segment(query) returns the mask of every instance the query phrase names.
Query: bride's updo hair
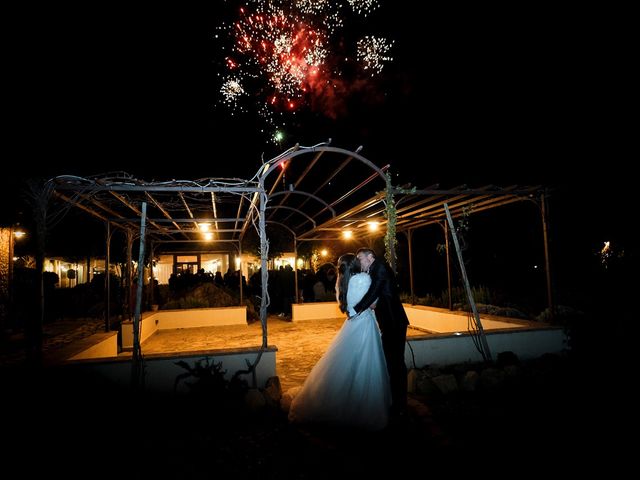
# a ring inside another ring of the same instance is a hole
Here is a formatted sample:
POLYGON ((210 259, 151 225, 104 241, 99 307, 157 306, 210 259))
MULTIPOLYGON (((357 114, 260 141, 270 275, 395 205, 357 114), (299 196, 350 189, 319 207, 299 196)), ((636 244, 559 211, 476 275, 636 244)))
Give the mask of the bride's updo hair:
POLYGON ((354 253, 347 253, 339 257, 338 262, 338 277, 337 286, 339 307, 342 313, 347 313, 347 294, 348 284, 351 276, 361 272, 360 262, 354 253))

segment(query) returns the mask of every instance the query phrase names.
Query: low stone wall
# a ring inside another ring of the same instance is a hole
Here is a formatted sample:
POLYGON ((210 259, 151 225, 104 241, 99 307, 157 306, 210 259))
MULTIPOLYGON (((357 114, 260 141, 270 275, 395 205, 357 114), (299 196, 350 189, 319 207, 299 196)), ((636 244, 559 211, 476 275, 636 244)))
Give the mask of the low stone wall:
MULTIPOLYGON (((90 346, 79 353, 70 357, 69 360, 89 359, 115 357, 118 355, 118 351, 117 332, 106 332, 92 335, 86 339, 90 344, 90 346)), ((80 344, 83 342, 78 342, 76 343, 80 344)))
MULTIPOLYGON (((191 390, 185 382, 192 383, 198 381, 197 377, 186 375, 190 372, 177 363, 184 362, 193 369, 198 361, 203 365, 221 362, 225 379, 230 380, 236 371, 247 370, 247 362, 253 363, 261 351, 260 347, 250 347, 230 350, 212 350, 192 352, 180 352, 144 355, 144 390, 149 392, 168 393, 185 393, 191 390)), ((70 361, 60 367, 78 375, 90 377, 94 384, 100 384, 106 387, 128 389, 131 385, 131 373, 132 365, 130 356, 121 356, 114 359, 90 360, 80 360, 70 361)), ((256 388, 264 388, 268 379, 276 375, 276 347, 271 346, 263 351, 259 362, 256 368, 256 388)), ((239 377, 245 380, 252 386, 252 375, 243 374, 239 377)))
MULTIPOLYGON (((203 308, 199 309, 164 310, 144 313, 141 320, 140 340, 141 344, 158 330, 166 329, 187 328, 229 325, 247 325, 247 319, 246 306, 237 306, 235 307, 203 308)), ((133 348, 133 322, 122 322, 122 348, 127 349, 133 348)))
MULTIPOLYGON (((481 362, 483 358, 470 334, 442 334, 408 337, 405 349, 405 363, 410 368, 421 368, 426 365, 448 365, 467 362, 481 362)), ((485 331, 486 338, 493 360, 497 358, 498 353, 512 351, 521 359, 532 359, 546 353, 558 353, 568 348, 566 333, 561 327, 543 327, 541 328, 527 328, 504 330, 485 331)))
MULTIPOLYGON (((429 332, 438 333, 444 333, 467 332, 468 328, 468 316, 466 312, 452 311, 446 309, 423 306, 404 304, 404 308, 411 325, 429 332)), ((541 325, 532 322, 504 317, 498 317, 482 314, 481 313, 480 318, 484 330, 519 328, 541 325)))
MULTIPOLYGON (((447 309, 407 304, 403 304, 411 325, 429 332, 438 333, 466 332, 468 327, 468 320, 466 312, 452 312, 447 309)), ((316 320, 345 317, 345 314, 341 312, 337 302, 312 302, 308 303, 292 304, 292 321, 316 320)), ((481 319, 484 329, 520 328, 530 326, 532 322, 503 317, 498 317, 482 314, 481 319)))
POLYGON ((44 358, 45 365, 56 365, 69 360, 103 358, 117 357, 118 353, 118 333, 114 331, 106 332, 96 333, 87 337, 74 341, 60 349, 45 353, 44 358))
POLYGON ((326 319, 345 317, 345 314, 341 312, 337 302, 312 302, 308 303, 292 304, 292 321, 300 321, 326 319))

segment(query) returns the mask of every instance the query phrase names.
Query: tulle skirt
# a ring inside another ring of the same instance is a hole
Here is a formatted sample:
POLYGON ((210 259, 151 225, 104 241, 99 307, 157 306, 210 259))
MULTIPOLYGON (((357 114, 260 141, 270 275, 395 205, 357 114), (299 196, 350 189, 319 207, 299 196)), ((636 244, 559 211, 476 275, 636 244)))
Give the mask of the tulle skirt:
POLYGON ((388 411, 391 401, 389 378, 378 326, 372 311, 368 309, 357 316, 346 320, 324 355, 313 368, 299 393, 292 401, 289 413, 289 420, 293 422, 308 423, 321 423, 342 426, 350 426, 371 430, 380 430, 388 424, 388 411))

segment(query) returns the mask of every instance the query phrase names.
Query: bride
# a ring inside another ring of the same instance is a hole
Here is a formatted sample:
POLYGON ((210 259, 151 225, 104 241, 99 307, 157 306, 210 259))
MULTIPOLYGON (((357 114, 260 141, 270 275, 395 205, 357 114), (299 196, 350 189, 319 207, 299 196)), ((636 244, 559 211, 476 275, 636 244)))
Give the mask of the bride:
POLYGON ((360 271, 360 263, 355 255, 349 253, 341 256, 338 261, 337 296, 341 311, 348 314, 347 319, 323 356, 313 368, 297 396, 292 401, 289 413, 289 421, 304 423, 315 422, 343 426, 352 426, 370 430, 384 429, 388 421, 388 411, 391 401, 389 379, 378 326, 373 310, 367 309, 357 316, 353 308, 368 290, 371 280, 368 274, 360 271))

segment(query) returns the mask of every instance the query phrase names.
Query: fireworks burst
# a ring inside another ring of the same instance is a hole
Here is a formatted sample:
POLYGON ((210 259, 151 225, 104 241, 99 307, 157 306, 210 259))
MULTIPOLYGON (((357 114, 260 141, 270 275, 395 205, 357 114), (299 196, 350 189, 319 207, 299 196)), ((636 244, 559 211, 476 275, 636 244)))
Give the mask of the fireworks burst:
POLYGON ((388 41, 384 38, 371 36, 366 36, 357 42, 357 55, 358 61, 362 63, 365 70, 371 70, 371 75, 379 74, 382 70, 385 63, 393 60, 393 58, 386 55, 392 47, 393 43, 388 41))
POLYGON ((326 51, 323 46, 324 40, 321 32, 300 21, 295 22, 290 18, 281 13, 271 16, 260 14, 246 15, 242 21, 236 23, 236 50, 245 60, 246 64, 252 66, 263 73, 273 90, 269 97, 269 103, 273 105, 278 104, 290 109, 297 99, 303 96, 320 73, 321 66, 326 55, 326 51))
POLYGON ((223 100, 225 104, 233 106, 239 105, 238 100, 241 96, 246 94, 240 82, 237 78, 230 78, 224 82, 221 88, 221 92, 223 96, 223 100))
POLYGON ((393 60, 388 54, 392 44, 381 37, 367 36, 357 42, 353 50, 349 51, 341 34, 344 24, 345 15, 365 17, 379 6, 377 0, 256 0, 249 3, 250 9, 243 7, 239 9, 239 18, 231 24, 220 27, 221 33, 218 37, 233 40, 229 53, 225 59, 225 69, 220 90, 223 104, 235 110, 246 111, 241 105, 245 99, 254 99, 258 102, 257 110, 273 127, 277 115, 293 114, 301 108, 311 105, 326 105, 326 98, 333 98, 331 90, 335 88, 337 82, 343 81, 342 65, 346 63, 349 53, 357 57, 365 73, 373 76, 380 73, 385 62, 393 60), (340 45, 339 49, 332 48, 336 44, 340 45))
POLYGON ((379 4, 376 0, 347 0, 349 4, 356 13, 366 16, 371 12, 377 8, 378 8, 379 4))

